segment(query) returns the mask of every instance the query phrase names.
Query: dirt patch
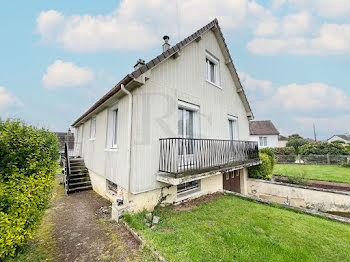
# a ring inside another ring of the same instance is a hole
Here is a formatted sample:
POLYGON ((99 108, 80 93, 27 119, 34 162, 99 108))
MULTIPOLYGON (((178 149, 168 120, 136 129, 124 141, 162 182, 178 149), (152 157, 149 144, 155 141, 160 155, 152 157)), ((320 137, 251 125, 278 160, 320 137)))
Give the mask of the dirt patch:
MULTIPOLYGON (((68 196, 54 197, 50 214, 53 225, 53 236, 55 240, 55 261, 130 261, 142 261, 142 255, 139 251, 139 244, 125 228, 110 219, 111 215, 111 203, 98 195, 93 191, 81 191, 83 192, 74 193, 68 196)), ((62 185, 60 190, 64 191, 62 185)))
POLYGON ((223 195, 223 193, 218 192, 216 193, 204 195, 200 197, 193 199, 187 201, 175 206, 174 209, 177 211, 184 211, 189 212, 194 208, 203 203, 207 203, 213 200, 215 198, 224 196, 223 195))
POLYGON ((333 185, 325 184, 308 183, 308 186, 319 188, 328 189, 333 190, 346 191, 350 192, 350 187, 346 187, 333 185))
POLYGON ((340 216, 343 217, 350 218, 350 213, 348 212, 342 212, 330 211, 326 213, 328 213, 334 215, 340 216))

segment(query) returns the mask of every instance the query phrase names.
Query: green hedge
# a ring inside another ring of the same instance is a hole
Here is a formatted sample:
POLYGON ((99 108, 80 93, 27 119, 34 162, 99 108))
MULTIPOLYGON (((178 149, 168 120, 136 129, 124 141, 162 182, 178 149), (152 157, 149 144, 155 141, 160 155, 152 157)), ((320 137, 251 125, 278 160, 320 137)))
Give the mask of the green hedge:
POLYGON ((260 165, 256 166, 249 167, 248 170, 249 177, 261 179, 267 179, 272 176, 273 164, 271 158, 268 154, 259 152, 259 157, 262 163, 260 165))
POLYGON ((59 143, 56 136, 46 130, 33 127, 17 120, 0 121, 0 260, 8 255, 14 255, 16 248, 24 244, 28 239, 32 237, 35 229, 49 200, 55 173, 57 169, 58 161, 59 143))
POLYGON ((337 143, 317 142, 313 142, 315 143, 311 143, 301 146, 299 149, 300 154, 303 155, 328 155, 326 154, 333 155, 348 155, 349 153, 347 149, 341 144, 337 143))

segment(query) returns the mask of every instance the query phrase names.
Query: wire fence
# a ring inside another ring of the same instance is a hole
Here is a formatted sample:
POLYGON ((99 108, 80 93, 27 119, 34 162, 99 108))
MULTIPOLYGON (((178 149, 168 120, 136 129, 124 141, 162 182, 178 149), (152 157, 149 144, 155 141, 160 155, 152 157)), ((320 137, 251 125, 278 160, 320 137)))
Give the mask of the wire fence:
POLYGON ((350 163, 350 156, 344 155, 275 155, 276 161, 276 163, 281 164, 297 164, 316 165, 340 165, 344 163, 350 163))

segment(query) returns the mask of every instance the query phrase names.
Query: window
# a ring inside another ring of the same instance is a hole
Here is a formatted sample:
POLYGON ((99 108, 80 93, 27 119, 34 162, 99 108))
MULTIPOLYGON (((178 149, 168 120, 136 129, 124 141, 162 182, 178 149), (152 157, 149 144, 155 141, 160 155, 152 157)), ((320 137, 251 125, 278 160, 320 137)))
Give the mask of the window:
POLYGON ((259 145, 262 147, 266 147, 267 145, 267 137, 259 137, 259 145))
POLYGON ((177 186, 177 194, 185 194, 192 193, 196 192, 200 190, 200 180, 196 180, 194 181, 188 182, 181 184, 177 186))
POLYGON ((215 58, 212 56, 208 54, 206 54, 206 66, 207 72, 206 77, 207 81, 208 81, 216 85, 220 85, 219 80, 219 61, 215 58))
POLYGON ((118 188, 117 184, 116 184, 111 181, 106 179, 106 181, 107 189, 112 191, 116 193, 118 193, 118 188))
POLYGON ((91 119, 90 134, 90 139, 95 139, 96 135, 96 117, 94 117, 91 119))
POLYGON ((117 106, 113 106, 115 107, 110 108, 109 112, 108 121, 107 140, 107 147, 112 149, 116 149, 117 147, 117 139, 118 121, 118 110, 117 106))
POLYGON ((230 115, 228 117, 229 126, 229 130, 230 140, 237 140, 238 138, 238 121, 237 117, 234 117, 230 115))
MULTIPOLYGON (((198 129, 197 112, 199 109, 199 107, 192 104, 186 103, 179 100, 178 117, 178 138, 194 138, 198 137, 198 129)), ((189 142, 189 140, 181 140, 179 147, 179 155, 184 155, 193 154, 193 143, 189 142)))

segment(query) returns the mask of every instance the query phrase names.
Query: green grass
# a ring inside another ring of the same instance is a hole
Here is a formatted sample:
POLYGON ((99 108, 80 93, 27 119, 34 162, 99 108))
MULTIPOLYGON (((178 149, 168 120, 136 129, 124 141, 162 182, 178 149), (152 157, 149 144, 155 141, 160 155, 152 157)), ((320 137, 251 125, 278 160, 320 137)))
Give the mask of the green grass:
POLYGON ((339 166, 313 165, 298 165, 280 164, 276 164, 273 171, 273 174, 276 174, 288 176, 297 176, 301 174, 301 173, 305 175, 305 178, 321 180, 335 181, 340 182, 350 182, 350 168, 343 167, 339 166))
POLYGON ((350 225, 340 223, 253 202, 230 195, 231 196, 220 196, 208 203, 201 204, 191 210, 177 210, 172 207, 161 208, 155 212, 162 220, 154 229, 144 227, 143 221, 145 212, 126 216, 126 221, 133 227, 169 261, 349 261, 350 255, 350 225))

